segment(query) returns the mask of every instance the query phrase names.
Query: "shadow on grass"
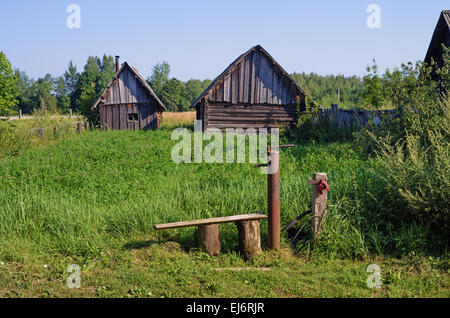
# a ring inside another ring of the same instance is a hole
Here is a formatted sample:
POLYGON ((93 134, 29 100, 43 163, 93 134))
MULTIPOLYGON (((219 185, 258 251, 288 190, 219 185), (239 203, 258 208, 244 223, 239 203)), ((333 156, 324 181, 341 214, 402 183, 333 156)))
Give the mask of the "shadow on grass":
POLYGON ((197 247, 194 239, 190 239, 187 237, 181 237, 177 238, 171 237, 155 237, 157 238, 152 238, 148 240, 134 240, 130 242, 123 245, 123 250, 135 250, 148 248, 154 245, 159 245, 161 246, 171 244, 175 244, 180 247, 180 249, 187 252, 191 249, 197 247))
MULTIPOLYGON (((121 249, 129 251, 149 248, 153 245, 164 246, 173 245, 178 246, 181 251, 188 252, 199 248, 198 243, 197 230, 191 230, 190 232, 182 231, 174 232, 176 231, 162 232, 157 234, 153 233, 153 236, 149 239, 137 240, 133 240, 123 245, 121 249)), ((238 235, 234 225, 227 224, 223 224, 220 231, 221 233, 221 253, 239 252, 238 235)))

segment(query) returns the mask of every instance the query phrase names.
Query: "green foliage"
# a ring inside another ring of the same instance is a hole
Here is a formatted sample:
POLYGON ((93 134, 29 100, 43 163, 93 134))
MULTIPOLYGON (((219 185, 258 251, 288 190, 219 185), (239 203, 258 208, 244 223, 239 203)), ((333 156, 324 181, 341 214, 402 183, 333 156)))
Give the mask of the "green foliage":
POLYGON ((450 178, 448 173, 450 166, 450 100, 445 94, 446 83, 432 80, 433 70, 445 77, 450 67, 450 58, 449 51, 445 49, 442 67, 436 70, 434 66, 421 63, 411 64, 403 64, 400 69, 396 69, 391 73, 388 69, 382 79, 384 93, 388 101, 399 111, 394 118, 384 118, 384 122, 381 128, 369 126, 355 135, 355 143, 359 149, 369 154, 376 153, 383 171, 380 175, 381 181, 381 186, 384 190, 384 194, 380 196, 380 208, 379 213, 387 220, 398 226, 404 223, 417 223, 433 229, 432 233, 443 238, 443 242, 448 241, 447 234, 450 228, 449 218, 450 194, 449 190, 450 178))
POLYGON ((33 80, 31 80, 25 72, 20 70, 17 67, 14 71, 14 74, 17 80, 18 102, 18 108, 22 110, 23 113, 31 113, 35 107, 33 97, 33 80))
MULTIPOLYGON (((71 109, 79 112, 95 124, 98 115, 91 110, 92 105, 115 74, 115 63, 113 57, 105 54, 102 58, 89 56, 82 72, 78 73, 75 65, 70 61, 66 70, 62 76, 53 79, 50 74, 35 81, 29 78, 25 72, 15 69, 14 75, 16 79, 15 88, 18 93, 18 107, 25 113, 30 113, 37 108, 44 108, 53 112, 57 110, 65 114, 71 109)), ((192 79, 186 82, 182 82, 175 78, 169 78, 170 72, 170 65, 165 61, 154 66, 152 75, 147 80, 156 94, 171 111, 186 111, 191 104, 211 82, 210 80, 200 80, 192 79)))
POLYGON ((70 99, 70 104, 72 108, 76 109, 78 109, 74 106, 77 105, 77 100, 76 90, 77 84, 79 80, 79 74, 76 67, 73 63, 74 62, 70 61, 67 69, 63 74, 66 93, 69 95, 70 99))
POLYGON ((70 104, 70 96, 67 89, 63 76, 59 76, 55 81, 55 96, 57 100, 57 107, 61 112, 66 114, 69 112, 70 104))
POLYGON ((337 121, 331 121, 325 124, 324 122, 319 123, 317 106, 311 106, 305 111, 299 112, 296 127, 290 130, 288 133, 291 138, 295 139, 297 143, 308 143, 312 141, 322 143, 322 142, 349 141, 353 139, 353 132, 360 129, 360 125, 352 125, 349 127, 343 127, 339 128, 337 121))
POLYGON ((305 74, 307 73, 292 73, 291 76, 303 89, 308 90, 310 96, 317 104, 327 108, 332 104, 339 104, 340 107, 345 108, 345 107, 350 108, 358 107, 362 99, 361 95, 362 93, 363 84, 360 78, 356 76, 347 77, 342 75, 330 75, 322 76, 315 73, 305 74))
POLYGON ((32 92, 32 96, 31 97, 33 105, 35 105, 35 108, 40 108, 46 111, 52 112, 56 112, 57 108, 57 101, 53 94, 54 84, 54 80, 50 74, 46 74, 46 76, 37 80, 33 83, 31 88, 32 92))
POLYGON ((377 139, 378 145, 378 153, 381 158, 380 162, 385 171, 383 175, 384 185, 387 194, 384 198, 386 211, 396 211, 396 213, 386 213, 386 217, 398 223, 403 222, 418 222, 431 225, 436 231, 434 232, 444 235, 450 231, 450 199, 450 129, 450 97, 437 104, 443 115, 433 117, 438 122, 424 128, 424 135, 409 133, 393 145, 389 142, 382 139, 377 139))
POLYGON ((189 104, 192 104, 200 95, 211 83, 211 80, 206 79, 202 81, 203 80, 193 79, 189 79, 185 84, 185 94, 186 98, 189 102, 189 104))
POLYGON ((168 110, 173 111, 186 111, 189 106, 189 101, 185 98, 184 93, 184 83, 174 77, 166 82, 164 86, 161 91, 161 98, 168 110))
POLYGON ((450 47, 446 47, 442 42, 442 48, 443 52, 442 54, 443 58, 442 59, 443 64, 440 68, 436 66, 434 61, 431 62, 431 66, 434 67, 435 72, 439 81, 439 89, 443 92, 450 92, 450 47))
POLYGON ((18 102, 17 98, 17 94, 16 77, 15 77, 10 63, 5 54, 0 50, 0 116, 4 116, 9 115, 16 112, 16 106, 18 102))
POLYGON ((148 83, 152 88, 155 93, 165 105, 169 111, 187 111, 189 107, 211 82, 210 80, 202 80, 204 81, 193 79, 189 80, 185 83, 175 78, 170 78, 170 65, 164 61, 157 64, 153 67, 152 75, 147 80, 148 83))
POLYGON ((383 91, 382 81, 378 74, 378 68, 374 61, 374 63, 372 66, 367 67, 368 74, 363 78, 364 87, 363 94, 364 102, 368 110, 369 109, 374 109, 379 110, 385 103, 383 91))
MULTIPOLYGON (((104 55, 102 59, 90 56, 88 59, 83 72, 78 77, 71 99, 75 99, 75 104, 71 106, 75 110, 79 110, 81 114, 88 118, 91 122, 95 122, 95 115, 91 109, 95 101, 115 74, 115 64, 112 56, 108 56, 104 55)), ((67 73, 67 79, 73 78, 73 68, 70 64, 67 73)))
POLYGON ((152 88, 155 93, 158 97, 162 96, 162 92, 165 85, 169 80, 170 70, 170 65, 165 61, 156 64, 153 67, 151 76, 147 79, 147 81, 152 88))

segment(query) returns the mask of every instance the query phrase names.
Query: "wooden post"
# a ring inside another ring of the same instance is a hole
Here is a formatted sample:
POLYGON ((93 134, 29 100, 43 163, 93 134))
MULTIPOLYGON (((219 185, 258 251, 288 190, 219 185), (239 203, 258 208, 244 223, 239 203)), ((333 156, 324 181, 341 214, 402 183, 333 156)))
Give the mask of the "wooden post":
POLYGON ((19 119, 21 119, 22 115, 22 111, 23 110, 19 109, 19 119))
POLYGON ((327 175, 323 173, 313 173, 313 180, 309 180, 308 183, 313 185, 312 192, 312 229, 313 237, 315 238, 319 235, 322 230, 326 218, 327 198, 327 191, 323 190, 321 195, 319 191, 318 184, 321 180, 327 181, 327 175))
POLYGON ((40 136, 41 141, 45 140, 44 139, 44 128, 37 128, 37 130, 40 136))
POLYGON ((72 116, 72 109, 69 109, 69 118, 73 117, 72 116))
POLYGON ((257 255, 261 254, 260 224, 259 220, 251 220, 247 221, 242 221, 236 223, 238 229, 239 245, 240 250, 246 260, 250 259, 257 255))
POLYGON ((77 122, 77 126, 78 134, 81 134, 82 132, 82 123, 81 122, 77 122))
POLYGON ((220 236, 219 224, 210 224, 208 225, 202 225, 198 226, 198 238, 199 246, 207 253, 212 256, 220 254, 221 247, 220 236))

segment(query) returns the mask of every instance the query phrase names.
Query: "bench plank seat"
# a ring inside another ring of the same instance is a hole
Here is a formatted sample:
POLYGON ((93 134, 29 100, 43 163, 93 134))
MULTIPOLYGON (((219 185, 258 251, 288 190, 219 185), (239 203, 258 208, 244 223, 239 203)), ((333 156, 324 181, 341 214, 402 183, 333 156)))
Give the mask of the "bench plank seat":
POLYGON ((174 222, 175 223, 158 224, 154 225, 154 229, 157 230, 179 228, 206 225, 215 224, 236 222, 266 219, 268 215, 262 214, 245 214, 241 215, 238 215, 222 217, 203 219, 188 221, 174 222))

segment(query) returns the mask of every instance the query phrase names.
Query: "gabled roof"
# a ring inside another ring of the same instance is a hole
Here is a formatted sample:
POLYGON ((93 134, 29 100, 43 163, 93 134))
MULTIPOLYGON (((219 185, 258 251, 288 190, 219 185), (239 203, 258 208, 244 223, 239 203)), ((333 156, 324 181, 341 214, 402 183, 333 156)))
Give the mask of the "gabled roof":
POLYGON ((226 76, 231 72, 234 67, 240 63, 249 55, 254 52, 258 51, 262 53, 271 63, 273 68, 277 70, 281 75, 283 77, 288 80, 288 82, 292 84, 295 88, 298 94, 301 95, 306 96, 305 92, 289 74, 284 70, 268 52, 259 45, 256 45, 241 55, 235 60, 214 80, 203 92, 192 104, 190 107, 191 108, 195 107, 208 93, 212 88, 226 76))
POLYGON ((128 68, 131 72, 144 87, 149 93, 149 94, 155 98, 160 107, 167 111, 166 107, 156 95, 145 79, 142 76, 135 68, 131 66, 126 62, 124 62, 119 70, 113 77, 107 85, 101 94, 92 107, 92 109, 96 108, 106 94, 108 90, 111 86, 114 81, 114 80, 119 79, 118 78, 120 74, 124 69, 128 68))
POLYGON ((441 43, 449 42, 450 34, 450 10, 443 10, 440 16, 436 26, 425 58, 425 62, 429 63, 431 60, 431 58, 436 58, 436 54, 438 53, 440 49, 441 43))

